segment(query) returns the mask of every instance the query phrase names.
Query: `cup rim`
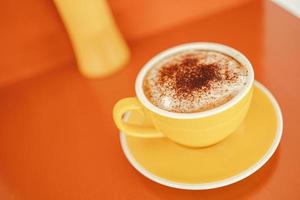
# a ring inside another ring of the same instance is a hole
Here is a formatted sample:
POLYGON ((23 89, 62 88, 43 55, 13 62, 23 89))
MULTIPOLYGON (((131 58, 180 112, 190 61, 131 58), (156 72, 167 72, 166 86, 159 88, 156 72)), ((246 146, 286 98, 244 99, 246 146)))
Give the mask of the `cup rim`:
POLYGON ((136 79, 135 86, 135 90, 137 97, 144 107, 145 107, 149 110, 159 115, 170 118, 181 119, 193 119, 206 117, 217 114, 226 110, 238 103, 249 91, 252 87, 254 80, 254 73, 252 65, 248 59, 242 53, 235 49, 225 45, 216 43, 206 42, 195 42, 183 44, 167 49, 156 55, 147 62, 142 68, 138 74, 136 79), (228 55, 232 57, 238 61, 246 67, 248 71, 248 78, 247 83, 239 93, 234 97, 226 103, 209 110, 200 112, 190 113, 179 113, 167 111, 160 108, 156 106, 149 101, 145 95, 143 91, 143 84, 144 78, 150 68, 157 63, 167 57, 174 54, 187 50, 192 50, 190 49, 210 50, 219 52, 228 55))

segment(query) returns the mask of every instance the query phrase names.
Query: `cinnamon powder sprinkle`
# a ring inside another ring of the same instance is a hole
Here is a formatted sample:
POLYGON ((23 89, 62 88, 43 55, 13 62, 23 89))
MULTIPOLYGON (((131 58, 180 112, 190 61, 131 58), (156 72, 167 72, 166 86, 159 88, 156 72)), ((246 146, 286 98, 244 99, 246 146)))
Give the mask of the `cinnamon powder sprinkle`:
POLYGON ((156 65, 148 72, 144 81, 143 89, 148 99, 155 105, 163 109, 176 112, 197 112, 206 110, 223 104, 233 98, 246 83, 248 74, 246 68, 233 58, 218 52, 210 51, 191 51, 175 55, 156 65))
POLYGON ((211 81, 217 81, 222 79, 219 71, 219 67, 215 63, 211 64, 198 63, 198 58, 184 58, 181 63, 177 64, 170 65, 162 67, 159 72, 160 74, 158 84, 164 84, 167 80, 175 83, 174 86, 177 96, 186 96, 190 94, 194 91, 200 89, 206 91, 210 89, 210 85, 211 81))

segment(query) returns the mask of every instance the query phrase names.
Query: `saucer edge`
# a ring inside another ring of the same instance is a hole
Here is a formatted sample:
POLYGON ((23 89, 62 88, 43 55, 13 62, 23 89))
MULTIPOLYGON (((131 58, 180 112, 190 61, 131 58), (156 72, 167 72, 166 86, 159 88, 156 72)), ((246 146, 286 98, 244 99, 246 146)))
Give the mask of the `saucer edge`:
POLYGON ((192 190, 201 190, 212 189, 221 187, 229 185, 237 182, 246 178, 257 171, 259 169, 270 159, 275 152, 280 142, 282 136, 283 128, 283 122, 282 113, 278 103, 275 98, 267 88, 257 81, 254 82, 256 88, 257 87, 266 94, 271 102, 276 113, 277 121, 277 126, 278 124, 276 135, 272 145, 261 159, 255 164, 244 171, 236 175, 226 179, 218 181, 208 183, 200 184, 192 184, 182 183, 166 180, 168 179, 161 178, 153 174, 145 169, 141 166, 139 164, 134 158, 130 152, 127 146, 125 134, 120 131, 120 140, 122 149, 126 157, 132 166, 143 175, 153 181, 160 184, 170 187, 179 189, 192 190))

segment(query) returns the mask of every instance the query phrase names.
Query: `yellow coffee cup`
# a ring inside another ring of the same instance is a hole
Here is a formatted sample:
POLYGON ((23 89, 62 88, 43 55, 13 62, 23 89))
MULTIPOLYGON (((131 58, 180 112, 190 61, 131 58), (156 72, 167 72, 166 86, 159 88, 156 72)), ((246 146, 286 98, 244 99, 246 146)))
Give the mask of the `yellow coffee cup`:
POLYGON ((136 97, 130 97, 119 100, 114 107, 113 111, 113 115, 116 126, 125 134, 129 136, 145 138, 158 138, 165 137, 177 143, 191 147, 202 147, 212 145, 222 140, 237 129, 246 116, 251 100, 253 91, 254 73, 252 66, 248 59, 240 52, 230 47, 215 43, 204 43, 192 43, 180 45, 169 49, 157 55, 144 65, 137 77, 135 85, 136 97), (216 51, 233 57, 248 69, 248 79, 247 83, 239 93, 234 98, 222 105, 206 111, 194 113, 180 113, 172 112, 161 109, 154 105, 148 100, 143 91, 143 81, 145 76, 150 68, 162 60, 177 53, 189 50, 196 50, 194 49, 216 51), (143 125, 138 125, 127 123, 123 116, 129 111, 142 113, 147 123, 143 125))

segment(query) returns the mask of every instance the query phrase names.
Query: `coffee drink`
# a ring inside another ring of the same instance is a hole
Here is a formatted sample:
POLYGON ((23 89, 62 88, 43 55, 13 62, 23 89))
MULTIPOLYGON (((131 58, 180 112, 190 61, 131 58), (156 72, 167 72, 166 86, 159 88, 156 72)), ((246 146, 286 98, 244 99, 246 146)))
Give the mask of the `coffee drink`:
POLYGON ((248 80, 248 69, 232 57, 217 51, 205 50, 189 50, 172 55, 156 63, 147 73, 143 82, 143 91, 148 100, 154 105, 162 109, 173 112, 182 113, 191 113, 200 112, 212 109, 222 105, 234 98, 245 86, 248 80))

